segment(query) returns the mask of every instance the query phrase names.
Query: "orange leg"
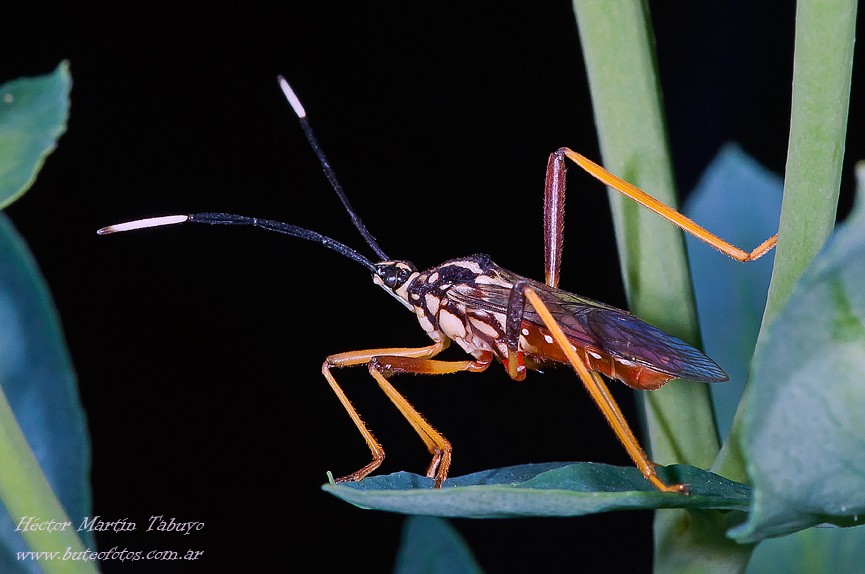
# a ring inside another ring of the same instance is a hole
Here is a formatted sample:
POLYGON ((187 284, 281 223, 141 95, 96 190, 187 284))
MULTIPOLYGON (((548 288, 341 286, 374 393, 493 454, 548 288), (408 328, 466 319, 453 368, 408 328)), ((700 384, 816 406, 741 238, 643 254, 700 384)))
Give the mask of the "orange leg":
POLYGON ((492 360, 492 353, 477 360, 453 361, 441 361, 431 359, 448 346, 449 341, 445 340, 423 348, 393 348, 346 352, 329 356, 324 363, 321 371, 360 432, 371 451, 374 460, 352 474, 339 478, 336 482, 356 481, 361 480, 381 465, 385 455, 384 449, 371 433, 329 370, 334 367, 345 367, 366 364, 371 375, 420 437, 433 457, 426 476, 435 479, 435 487, 439 488, 447 476, 452 456, 452 447, 448 440, 431 426, 423 417, 391 384, 387 379, 396 373, 429 374, 449 374, 461 371, 478 372, 485 370, 492 360))
POLYGON ((681 484, 667 485, 656 476, 655 464, 650 461, 634 435, 608 388, 598 373, 589 369, 578 355, 570 342, 546 306, 534 290, 526 285, 521 285, 521 291, 541 318, 556 343, 563 351, 569 362, 600 409, 611 427, 631 458, 646 478, 659 490, 667 492, 687 492, 686 486, 681 484))
MULTIPOLYGON (((741 262, 756 260, 772 249, 777 244, 777 233, 749 252, 743 250, 718 237, 679 212, 661 202, 637 187, 618 177, 584 156, 567 148, 562 148, 553 154, 560 163, 563 154, 591 175, 608 186, 613 188, 643 206, 647 208, 699 239, 732 258, 741 262)), ((563 193, 564 186, 562 183, 562 195, 560 202, 563 207, 564 202, 563 193)), ((550 163, 554 161, 551 155, 550 163)), ((548 166, 548 180, 550 171, 548 166)))
POLYGON ((545 281, 547 285, 558 288, 563 247, 564 216, 566 181, 566 167, 561 150, 550 155, 548 162, 545 183, 544 208, 544 227, 545 281))
POLYGON ((750 252, 745 251, 716 236, 679 212, 656 199, 637 187, 618 177, 584 156, 567 148, 561 148, 549 156, 546 176, 544 204, 545 276, 546 284, 554 287, 558 286, 562 257, 564 222, 564 210, 566 190, 565 177, 566 168, 564 157, 568 158, 601 182, 616 190, 725 254, 741 262, 756 260, 772 249, 777 244, 777 234, 770 237, 750 252))

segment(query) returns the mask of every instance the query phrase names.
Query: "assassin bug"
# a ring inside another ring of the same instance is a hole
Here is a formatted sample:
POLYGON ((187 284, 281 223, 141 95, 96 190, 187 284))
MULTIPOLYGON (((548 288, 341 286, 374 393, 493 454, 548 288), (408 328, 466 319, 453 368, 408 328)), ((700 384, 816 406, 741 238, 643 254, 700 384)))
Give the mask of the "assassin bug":
POLYGON ((385 348, 343 352, 326 357, 321 372, 365 440, 372 454, 372 462, 337 481, 359 481, 381 465, 385 453, 333 376, 334 368, 366 365, 370 374, 424 442, 433 457, 426 474, 439 488, 447 477, 452 455, 452 446, 392 385, 388 379, 399 373, 439 375, 462 371, 477 372, 486 370, 495 358, 503 364, 512 380, 524 380, 527 370, 566 364, 575 370, 627 452, 646 479, 661 491, 688 492, 684 484, 666 484, 659 478, 600 375, 619 380, 636 389, 654 390, 676 377, 707 383, 727 381, 727 375, 714 361, 692 346, 620 309, 558 289, 563 239, 566 159, 571 160, 594 177, 729 256, 743 262, 759 258, 776 245, 776 234, 748 253, 715 236, 686 217, 569 148, 561 148, 548 158, 544 199, 545 283, 531 280, 498 266, 484 253, 451 260, 427 270, 418 270, 408 261, 392 259, 385 254, 352 208, 309 124, 305 110, 285 79, 279 76, 279 84, 300 121, 303 130, 330 183, 362 237, 380 260, 375 263, 351 248, 317 232, 280 222, 224 213, 203 213, 150 218, 104 227, 97 232, 103 234, 186 222, 253 226, 319 243, 363 265, 372 275, 373 281, 415 314, 433 344, 417 348, 385 348), (454 341, 473 358, 459 361, 443 361, 435 358, 454 341))

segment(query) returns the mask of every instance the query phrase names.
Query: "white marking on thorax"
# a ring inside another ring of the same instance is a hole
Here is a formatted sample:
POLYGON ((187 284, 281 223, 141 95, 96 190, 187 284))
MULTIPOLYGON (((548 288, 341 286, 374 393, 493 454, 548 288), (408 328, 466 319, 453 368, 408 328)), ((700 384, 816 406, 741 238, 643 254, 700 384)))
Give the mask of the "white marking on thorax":
POLYGON ((497 275, 490 276, 486 275, 478 275, 475 279, 476 284, 483 284, 496 285, 508 289, 512 288, 513 284, 509 282, 504 280, 497 275))
MULTIPOLYGON (((415 312, 419 322, 423 330, 432 337, 434 333, 439 333, 438 329, 431 321, 426 314, 422 307, 419 306, 415 308, 415 312)), ((433 337, 434 340, 439 340, 441 337, 433 337)))
POLYGON ((440 304, 440 299, 436 296, 428 292, 425 296, 426 307, 430 314, 434 316, 438 313, 440 304))
POLYGON ((469 322, 473 328, 493 338, 497 338, 499 336, 499 332, 494 327, 490 325, 486 322, 478 318, 473 317, 469 317, 469 322))
POLYGON ((456 315, 446 309, 441 309, 438 316, 439 327, 444 334, 453 339, 464 339, 467 333, 466 328, 462 320, 456 315))

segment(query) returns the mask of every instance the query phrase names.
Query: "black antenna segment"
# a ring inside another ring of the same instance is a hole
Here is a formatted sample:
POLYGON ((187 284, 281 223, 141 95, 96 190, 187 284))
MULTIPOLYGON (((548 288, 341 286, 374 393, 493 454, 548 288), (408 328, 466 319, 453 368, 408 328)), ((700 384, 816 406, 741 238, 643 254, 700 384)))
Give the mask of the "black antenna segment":
POLYGON ((286 98, 296 114, 306 137, 321 165, 329 182, 343 204, 353 223, 364 239, 382 261, 390 259, 379 246, 351 205, 323 151, 320 146, 309 122, 305 111, 299 99, 283 76, 279 75, 278 81, 286 98))
POLYGON ((101 228, 96 232, 100 235, 104 235, 121 232, 188 222, 216 225, 247 225, 308 240, 320 244, 333 250, 340 254, 361 264, 374 274, 376 270, 375 265, 368 259, 351 248, 331 238, 317 232, 289 224, 276 221, 226 213, 198 213, 186 215, 173 215, 143 219, 113 225, 101 228))

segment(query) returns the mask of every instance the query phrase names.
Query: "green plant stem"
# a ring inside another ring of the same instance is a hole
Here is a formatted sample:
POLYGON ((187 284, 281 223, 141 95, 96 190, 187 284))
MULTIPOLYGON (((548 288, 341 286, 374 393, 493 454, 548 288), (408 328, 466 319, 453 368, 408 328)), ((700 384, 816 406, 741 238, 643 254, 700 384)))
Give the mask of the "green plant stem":
MULTIPOLYGON (((586 63, 603 161, 609 170, 640 187, 673 208, 677 205, 653 47, 654 43, 647 5, 639 0, 611 2, 600 0, 573 0, 586 63)), ((659 217, 611 191, 611 203, 623 275, 631 310, 643 319, 698 346, 699 333, 687 259, 681 231, 659 217)), ((674 381, 662 389, 642 395, 651 456, 658 463, 682 462, 706 468, 718 454, 719 444, 708 387, 685 381, 674 381)), ((737 547, 724 537, 725 525, 723 516, 715 511, 692 513, 680 510, 657 511, 655 523, 655 569, 667 572, 728 572, 743 569, 750 555, 750 547, 737 547)))
MULTIPOLYGON (((32 516, 39 522, 53 520, 57 523, 69 522, 67 515, 44 476, 19 426, 2 390, 0 388, 0 461, 0 497, 17 527, 21 518, 32 516)), ((84 548, 76 530, 78 525, 74 524, 61 530, 24 530, 21 534, 33 552, 59 552, 62 557, 68 548, 72 552, 82 552, 84 548)), ((40 566, 47 573, 97 573, 96 565, 90 561, 67 559, 39 561, 40 566)))
MULTIPOLYGON (((790 134, 777 251, 760 335, 756 344, 758 353, 767 327, 786 303, 796 283, 812 260, 822 247, 834 228, 842 171, 850 96, 857 0, 800 0, 797 5, 790 134)), ((743 414, 749 401, 747 389, 733 421, 729 438, 713 467, 719 473, 734 480, 748 482, 746 464, 741 444, 743 414)))
MULTIPOLYGON (((644 189, 666 204, 676 207, 676 198, 652 45, 653 41, 644 3, 635 0, 627 2, 575 1, 574 5, 586 62, 603 162, 607 169, 644 189)), ((681 232, 671 224, 614 191, 609 192, 626 290, 631 310, 643 319, 694 344, 699 344, 699 334, 687 260, 681 232)), ((659 391, 644 393, 650 450, 654 461, 664 464, 678 462, 702 466, 710 464, 719 448, 707 386, 674 381, 659 391)))

